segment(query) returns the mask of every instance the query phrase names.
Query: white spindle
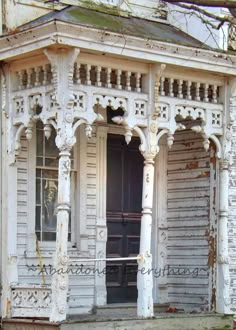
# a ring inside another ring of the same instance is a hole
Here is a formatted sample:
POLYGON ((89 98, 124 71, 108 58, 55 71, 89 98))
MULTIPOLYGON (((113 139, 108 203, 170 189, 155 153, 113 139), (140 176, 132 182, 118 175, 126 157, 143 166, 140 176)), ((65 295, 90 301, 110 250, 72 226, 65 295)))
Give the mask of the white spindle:
POLYGON ((75 74, 75 78, 76 84, 81 84, 80 73, 81 64, 80 63, 76 63, 75 74))
POLYGON ((216 104, 217 102, 218 104, 217 93, 217 85, 213 85, 212 87, 213 89, 212 102, 216 104))
POLYGON ((187 81, 187 99, 190 100, 192 99, 191 91, 192 81, 187 81))
POLYGON ((91 85, 91 81, 90 76, 91 65, 87 64, 86 67, 86 83, 87 85, 91 85))
POLYGON ((161 77, 160 82, 160 94, 161 96, 165 96, 165 91, 164 86, 165 78, 163 77, 161 77))
POLYGON ((19 90, 23 89, 23 73, 21 70, 17 72, 18 76, 18 88, 19 90))
POLYGON ((96 69, 96 86, 101 87, 102 86, 101 77, 101 68, 102 70, 101 66, 97 66, 96 69))
POLYGON ((173 78, 169 78, 169 95, 170 97, 174 97, 173 89, 174 79, 173 78))
POLYGON ((39 78, 40 71, 40 67, 36 67, 35 69, 34 67, 35 75, 35 80, 34 84, 36 87, 40 85, 39 78))
POLYGON ((106 71, 106 86, 107 88, 111 88, 112 87, 111 80, 111 68, 107 68, 106 71))
POLYGON ((131 72, 130 71, 126 71, 125 76, 126 74, 126 89, 127 91, 131 91, 131 87, 130 82, 131 72))
POLYGON ((183 80, 179 79, 178 80, 178 98, 182 99, 183 98, 183 94, 182 90, 183 80))
POLYGON ((116 70, 117 81, 116 88, 118 89, 122 89, 121 82, 121 76, 122 72, 119 68, 118 70, 116 70))
POLYGON ((200 88, 201 84, 198 82, 196 83, 195 84, 196 92, 195 99, 196 101, 200 101, 201 100, 200 95, 200 88))
POLYGON ((208 92, 209 86, 209 84, 204 84, 204 102, 209 102, 208 92))
POLYGON ((141 92, 141 74, 139 73, 135 73, 136 83, 136 92, 141 92))
POLYGON ((46 85, 47 83, 47 65, 43 65, 42 67, 43 73, 43 85, 46 85))
POLYGON ((27 77, 27 86, 25 87, 30 88, 32 87, 31 83, 32 69, 30 68, 29 67, 26 71, 27 77))

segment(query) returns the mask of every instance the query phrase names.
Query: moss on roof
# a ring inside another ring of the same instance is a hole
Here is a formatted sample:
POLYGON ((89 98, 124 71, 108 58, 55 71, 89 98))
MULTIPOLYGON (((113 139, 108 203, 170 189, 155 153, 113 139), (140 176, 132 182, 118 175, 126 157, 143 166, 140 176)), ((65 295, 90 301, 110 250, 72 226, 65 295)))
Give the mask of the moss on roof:
POLYGON ((130 35, 149 40, 157 40, 165 42, 194 47, 200 47, 209 49, 210 47, 206 46, 201 42, 171 25, 166 23, 152 21, 131 16, 125 17, 115 9, 102 5, 103 7, 99 11, 97 6, 93 5, 91 8, 87 8, 76 6, 70 6, 60 11, 50 13, 20 27, 18 29, 24 29, 31 28, 34 26, 56 20, 62 21, 68 23, 76 24, 89 27, 121 34, 126 35, 130 35))

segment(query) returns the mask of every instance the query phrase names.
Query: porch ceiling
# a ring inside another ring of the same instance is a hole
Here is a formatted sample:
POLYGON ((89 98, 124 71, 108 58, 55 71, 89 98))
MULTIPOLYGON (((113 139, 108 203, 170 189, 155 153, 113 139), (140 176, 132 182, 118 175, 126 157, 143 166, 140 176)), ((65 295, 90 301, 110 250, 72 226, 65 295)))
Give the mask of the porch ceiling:
POLYGON ((151 21, 130 16, 128 17, 124 17, 117 14, 99 12, 99 11, 89 9, 76 6, 70 6, 58 12, 53 12, 45 15, 18 28, 21 29, 25 29, 44 23, 54 20, 59 20, 64 22, 71 23, 117 33, 121 34, 134 36, 142 38, 161 41, 192 47, 199 47, 207 49, 212 49, 195 38, 194 38, 171 25, 166 23, 151 21))

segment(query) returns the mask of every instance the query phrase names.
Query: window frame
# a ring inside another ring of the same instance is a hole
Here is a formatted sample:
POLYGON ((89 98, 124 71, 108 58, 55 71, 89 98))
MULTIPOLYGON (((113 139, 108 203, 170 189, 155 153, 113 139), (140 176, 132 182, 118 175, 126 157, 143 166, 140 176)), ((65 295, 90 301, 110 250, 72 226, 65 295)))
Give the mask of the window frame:
MULTIPOLYGON (((28 143, 28 196, 27 200, 28 204, 28 214, 27 237, 27 247, 26 256, 31 257, 37 257, 36 244, 36 233, 35 229, 36 221, 36 172, 38 168, 43 169, 43 167, 37 165, 36 161, 37 155, 37 122, 34 127, 32 139, 28 143)), ((73 154, 74 165, 71 171, 71 239, 68 243, 68 250, 78 250, 79 242, 79 237, 76 229, 78 220, 76 221, 75 217, 79 192, 79 185, 78 158, 79 150, 78 152, 79 145, 75 143, 73 154)), ((51 257, 55 249, 55 244, 56 240, 50 241, 42 241, 38 240, 40 250, 40 254, 42 252, 44 257, 51 257)), ((58 167, 45 167, 45 169, 56 170, 58 171, 58 167)))

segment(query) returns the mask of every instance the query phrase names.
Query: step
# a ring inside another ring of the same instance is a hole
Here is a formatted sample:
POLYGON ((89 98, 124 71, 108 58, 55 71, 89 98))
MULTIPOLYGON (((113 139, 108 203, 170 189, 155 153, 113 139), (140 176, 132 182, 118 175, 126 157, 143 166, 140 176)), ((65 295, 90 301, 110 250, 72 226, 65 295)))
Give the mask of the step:
POLYGON ((59 324, 52 324, 47 321, 20 319, 3 320, 3 330, 79 330, 146 330, 233 330, 233 317, 210 313, 193 314, 181 313, 178 314, 162 313, 152 319, 143 320, 135 318, 133 319, 120 319, 116 318, 116 315, 113 315, 113 320, 103 320, 95 315, 89 315, 81 317, 80 316, 76 319, 59 324))
MULTIPOLYGON (((137 304, 135 303, 123 303, 121 304, 110 304, 103 306, 96 307, 95 314, 101 316, 107 316, 107 317, 115 315, 122 317, 137 317, 137 304)), ((169 306, 169 304, 154 304, 154 313, 164 313, 168 310, 169 306)))

